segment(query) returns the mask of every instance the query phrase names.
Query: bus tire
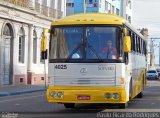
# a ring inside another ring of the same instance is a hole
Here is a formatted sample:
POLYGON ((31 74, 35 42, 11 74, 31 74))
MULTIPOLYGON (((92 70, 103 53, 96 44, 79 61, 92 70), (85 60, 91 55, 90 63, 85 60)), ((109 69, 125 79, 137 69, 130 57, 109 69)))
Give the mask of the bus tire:
POLYGON ((64 103, 64 107, 67 108, 74 108, 75 107, 75 103, 64 103))
POLYGON ((137 98, 142 98, 143 96, 143 92, 140 92, 137 96, 137 98))
POLYGON ((119 106, 120 109, 126 109, 128 107, 128 103, 120 103, 119 106))

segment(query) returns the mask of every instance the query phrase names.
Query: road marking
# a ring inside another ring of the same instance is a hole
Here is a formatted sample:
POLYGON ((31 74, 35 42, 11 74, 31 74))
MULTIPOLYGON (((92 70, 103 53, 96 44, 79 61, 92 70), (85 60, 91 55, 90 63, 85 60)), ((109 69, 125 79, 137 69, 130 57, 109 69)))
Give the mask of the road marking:
POLYGON ((21 100, 25 99, 29 99, 37 97, 43 96, 45 95, 35 95, 37 96, 24 97, 14 99, 2 100, 1 99, 0 103, 13 101, 21 100))

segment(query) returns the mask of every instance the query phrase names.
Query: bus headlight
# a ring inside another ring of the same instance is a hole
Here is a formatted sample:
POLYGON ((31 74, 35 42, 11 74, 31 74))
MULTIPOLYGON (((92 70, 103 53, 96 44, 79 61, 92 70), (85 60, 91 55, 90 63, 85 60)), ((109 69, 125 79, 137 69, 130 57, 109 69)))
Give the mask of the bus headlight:
POLYGON ((58 98, 63 98, 63 93, 62 92, 58 92, 57 95, 58 98))
POLYGON ((55 98, 56 96, 56 92, 54 91, 53 90, 50 94, 51 97, 55 98))
POLYGON ((121 96, 117 93, 113 93, 113 98, 115 99, 117 99, 121 96))
POLYGON ((110 93, 106 93, 105 96, 105 98, 110 99, 112 97, 110 93))

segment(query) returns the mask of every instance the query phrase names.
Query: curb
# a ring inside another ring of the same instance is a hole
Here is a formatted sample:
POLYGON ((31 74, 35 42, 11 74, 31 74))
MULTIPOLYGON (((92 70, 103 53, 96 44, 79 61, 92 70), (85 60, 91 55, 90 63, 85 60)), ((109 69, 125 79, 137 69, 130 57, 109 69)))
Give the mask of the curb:
POLYGON ((31 90, 26 90, 22 91, 10 92, 11 93, 7 92, 0 93, 0 97, 8 96, 15 95, 25 94, 30 93, 37 92, 46 91, 48 89, 45 88, 41 88, 43 89, 31 90))

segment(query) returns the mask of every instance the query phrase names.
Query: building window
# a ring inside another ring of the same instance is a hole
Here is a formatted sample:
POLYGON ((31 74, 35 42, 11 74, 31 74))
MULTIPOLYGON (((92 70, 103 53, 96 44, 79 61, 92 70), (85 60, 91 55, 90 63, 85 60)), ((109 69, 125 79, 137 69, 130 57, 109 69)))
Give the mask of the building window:
POLYGON ((131 22, 131 16, 128 16, 128 20, 130 24, 131 22))
POLYGON ((128 20, 128 15, 126 13, 126 20, 128 20))
POLYGON ((66 3, 66 7, 74 7, 74 3, 66 3))
POLYGON ((126 0, 126 6, 128 6, 128 0, 126 0))
POLYGON ((129 8, 132 9, 132 5, 131 0, 129 0, 129 8))
POLYGON ((89 0, 89 4, 92 4, 94 2, 91 0, 89 0))
POLYGON ((44 77, 40 77, 42 78, 40 79, 44 81, 44 77))
POLYGON ((109 2, 105 1, 105 10, 108 11, 108 3, 109 2))
POLYGON ((3 35, 7 36, 11 36, 11 30, 8 24, 7 24, 4 29, 3 34, 3 35))
POLYGON ((24 30, 21 26, 19 33, 19 61, 20 63, 24 63, 25 47, 25 35, 24 30))
POLYGON ((23 78, 20 78, 20 83, 24 82, 23 81, 23 78))
POLYGON ((37 58, 37 35, 35 29, 33 32, 33 63, 36 64, 37 60, 36 62, 37 58))
POLYGON ((119 14, 119 9, 116 8, 116 14, 119 15, 120 13, 119 14))
POLYGON ((112 4, 108 3, 108 13, 111 13, 111 5, 112 4))

